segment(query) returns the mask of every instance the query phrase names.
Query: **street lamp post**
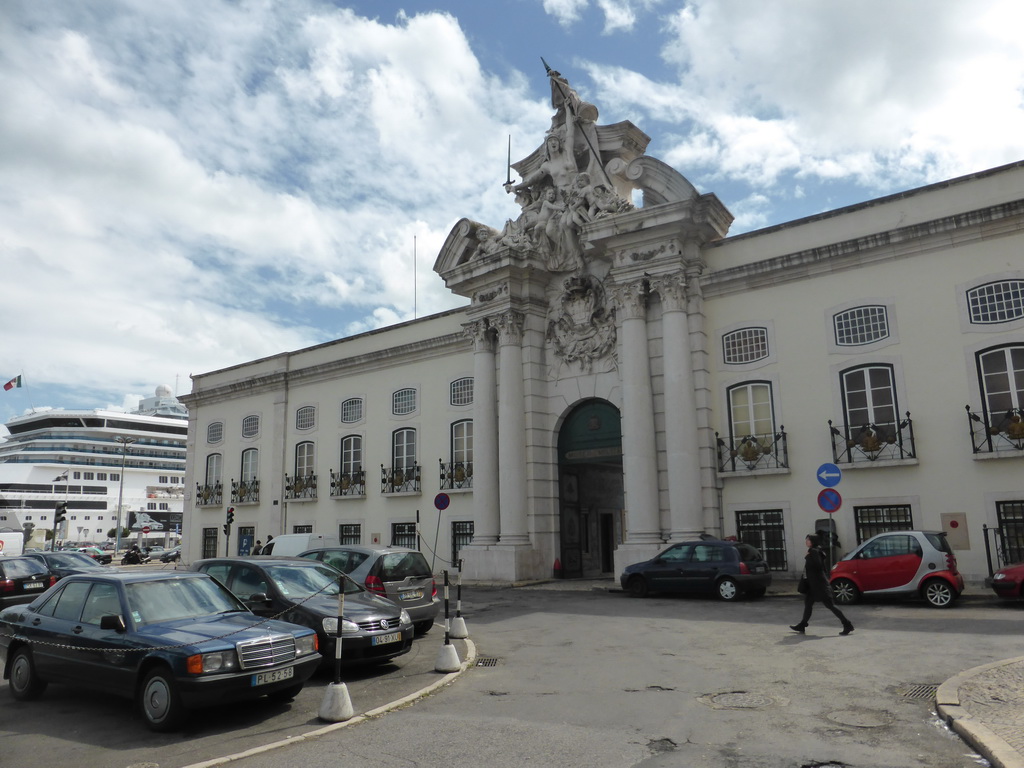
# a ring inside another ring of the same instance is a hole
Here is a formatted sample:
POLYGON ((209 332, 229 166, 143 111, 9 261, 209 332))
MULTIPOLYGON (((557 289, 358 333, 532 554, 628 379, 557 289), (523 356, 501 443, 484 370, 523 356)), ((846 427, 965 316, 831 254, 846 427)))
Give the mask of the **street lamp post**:
POLYGON ((126 457, 129 447, 132 443, 137 442, 135 438, 120 436, 114 438, 121 446, 122 457, 117 512, 116 514, 115 557, 120 550, 121 534, 121 518, 126 457))

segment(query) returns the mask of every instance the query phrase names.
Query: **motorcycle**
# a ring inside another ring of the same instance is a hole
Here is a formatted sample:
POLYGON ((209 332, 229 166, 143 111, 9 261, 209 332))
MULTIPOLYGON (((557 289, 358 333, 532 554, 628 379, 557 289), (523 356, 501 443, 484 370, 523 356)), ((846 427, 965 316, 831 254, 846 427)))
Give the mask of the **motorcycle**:
POLYGON ((121 565, 137 565, 149 563, 152 558, 136 549, 131 549, 125 553, 121 561, 121 565))

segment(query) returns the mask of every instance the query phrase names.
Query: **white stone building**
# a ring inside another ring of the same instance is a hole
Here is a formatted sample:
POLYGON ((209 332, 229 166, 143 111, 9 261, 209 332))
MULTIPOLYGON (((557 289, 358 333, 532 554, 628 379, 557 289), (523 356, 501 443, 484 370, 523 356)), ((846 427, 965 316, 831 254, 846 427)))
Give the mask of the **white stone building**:
POLYGON ((612 573, 656 553, 665 543, 701 535, 737 536, 762 548, 776 573, 801 569, 804 534, 833 523, 841 551, 884 529, 946 529, 968 580, 987 574, 986 537, 1002 558, 1024 557, 1024 162, 729 238, 730 214, 713 194, 701 194, 674 169, 644 154, 649 138, 631 124, 597 125, 597 110, 551 72, 554 119, 542 147, 513 166, 523 181, 509 186, 524 212, 499 230, 466 219, 455 225, 434 265, 450 290, 470 301, 463 309, 193 377, 193 392, 181 398, 190 411, 186 557, 247 550, 255 538, 304 531, 337 535, 348 542, 419 545, 439 570, 461 556, 466 579, 513 580, 612 573), (829 516, 819 505, 821 465, 836 464, 841 505, 829 516), (227 544, 222 529, 230 506, 236 519, 227 544))

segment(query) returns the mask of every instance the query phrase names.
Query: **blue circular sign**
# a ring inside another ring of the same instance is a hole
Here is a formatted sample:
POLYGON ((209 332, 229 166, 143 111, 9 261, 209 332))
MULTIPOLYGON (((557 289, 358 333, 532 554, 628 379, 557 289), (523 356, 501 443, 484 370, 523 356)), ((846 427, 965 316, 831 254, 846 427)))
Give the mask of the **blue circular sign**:
POLYGON ((440 511, 445 510, 449 506, 450 500, 449 496, 444 493, 439 493, 435 496, 434 503, 436 508, 440 511))
POLYGON ((842 502, 842 498, 838 491, 827 487, 818 494, 818 502, 819 508, 827 513, 832 514, 840 508, 842 502))
POLYGON ((819 483, 826 488, 831 488, 839 484, 842 477, 842 473, 839 467, 833 463, 823 463, 818 469, 816 475, 819 483))

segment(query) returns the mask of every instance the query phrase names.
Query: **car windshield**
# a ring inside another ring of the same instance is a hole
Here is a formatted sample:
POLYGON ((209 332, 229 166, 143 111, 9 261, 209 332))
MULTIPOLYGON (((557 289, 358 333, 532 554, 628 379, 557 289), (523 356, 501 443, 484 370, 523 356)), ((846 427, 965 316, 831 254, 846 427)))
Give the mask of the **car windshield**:
MULTIPOLYGON (((336 596, 339 592, 338 584, 339 574, 335 569, 316 563, 312 563, 308 566, 299 564, 283 564, 269 566, 265 569, 280 591, 289 598, 302 599, 317 595, 336 596)), ((344 575, 345 594, 352 594, 363 591, 361 587, 344 575)))
POLYGON ((136 625, 142 625, 179 619, 198 618, 228 612, 246 610, 233 595, 211 578, 176 578, 130 583, 126 586, 129 608, 136 625))
POLYGON ((425 577, 431 575, 430 568, 422 554, 418 552, 410 552, 408 553, 387 553, 382 557, 381 570, 381 578, 385 581, 399 581, 409 577, 425 577))
POLYGON ((86 554, 73 552, 59 552, 49 555, 48 562, 57 567, 75 567, 95 569, 102 569, 102 567, 86 554))

